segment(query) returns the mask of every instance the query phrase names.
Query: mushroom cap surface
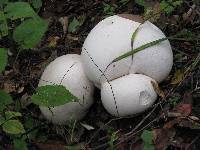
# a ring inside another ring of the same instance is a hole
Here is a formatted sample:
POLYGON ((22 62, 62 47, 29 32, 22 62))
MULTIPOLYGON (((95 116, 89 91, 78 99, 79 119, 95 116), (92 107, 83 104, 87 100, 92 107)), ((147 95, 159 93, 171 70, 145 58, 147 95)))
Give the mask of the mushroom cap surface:
MULTIPOLYGON (((169 74, 172 68, 173 64, 173 53, 171 47, 171 46, 168 40, 166 40, 162 42, 153 46, 149 47, 134 54, 132 64, 129 73, 135 73, 144 74, 154 79, 158 82, 162 82, 169 74)), ((136 35, 133 47, 134 49, 141 46, 145 44, 156 40, 161 39, 166 37, 162 31, 157 27, 153 24, 148 21, 146 21, 141 27, 136 35)))
POLYGON ((40 107, 40 109, 45 118, 56 124, 65 124, 67 121, 72 120, 78 120, 82 119, 87 112, 88 108, 92 105, 93 101, 93 90, 94 88, 92 84, 87 78, 83 70, 82 64, 80 60, 80 55, 72 54, 68 54, 57 58, 47 66, 42 75, 38 86, 53 85, 53 84, 65 86, 72 94, 79 98, 79 102, 70 102, 63 105, 50 108, 50 110, 46 107, 40 107))
MULTIPOLYGON (((103 82, 109 81, 130 73, 139 73, 144 74, 151 77, 157 81, 160 82, 166 78, 171 70, 173 62, 173 56, 170 44, 168 40, 166 40, 158 44, 145 49, 135 54, 132 60, 132 56, 123 59, 110 65, 109 65, 114 59, 123 54, 131 50, 131 41, 132 35, 137 28, 141 23, 131 20, 120 15, 121 16, 115 15, 107 18, 99 22, 91 31, 88 35, 83 45, 82 50, 81 57, 86 74, 91 81, 99 88, 103 82)), ((161 30, 147 20, 143 25, 140 26, 133 45, 133 48, 136 48, 149 42, 165 37, 161 30)))
POLYGON ((151 81, 155 82, 156 81, 147 76, 140 74, 130 74, 119 78, 112 81, 103 83, 101 87, 101 98, 103 105, 108 112, 112 115, 119 117, 127 116, 140 113, 144 111, 150 107, 155 101, 157 97, 157 95, 151 83, 151 81))

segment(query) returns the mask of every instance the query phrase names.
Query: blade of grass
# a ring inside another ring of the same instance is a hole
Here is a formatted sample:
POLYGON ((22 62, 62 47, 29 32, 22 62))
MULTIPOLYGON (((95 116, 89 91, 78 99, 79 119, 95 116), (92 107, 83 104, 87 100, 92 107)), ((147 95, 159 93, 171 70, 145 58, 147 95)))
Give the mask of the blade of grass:
POLYGON ((132 35, 131 40, 131 47, 133 50, 133 46, 136 35, 138 33, 139 29, 142 24, 142 22, 136 29, 132 35))
POLYGON ((131 50, 131 51, 128 52, 123 54, 120 56, 114 59, 111 63, 111 64, 127 57, 133 55, 138 52, 147 48, 155 45, 161 43, 161 42, 169 39, 169 40, 173 40, 186 41, 192 41, 199 40, 198 38, 196 39, 191 39, 181 38, 177 38, 177 35, 174 35, 174 36, 163 38, 147 43, 141 46, 131 50))
POLYGON ((114 59, 112 62, 113 63, 125 58, 134 54, 149 47, 153 46, 160 43, 161 42, 166 40, 169 38, 163 38, 156 40, 143 45, 128 52, 123 54, 123 55, 120 56, 114 59))

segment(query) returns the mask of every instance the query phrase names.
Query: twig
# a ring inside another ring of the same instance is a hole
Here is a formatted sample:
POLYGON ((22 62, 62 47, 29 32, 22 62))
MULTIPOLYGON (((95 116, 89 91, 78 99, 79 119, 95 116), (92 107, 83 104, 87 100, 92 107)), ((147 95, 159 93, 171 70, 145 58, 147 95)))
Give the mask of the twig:
POLYGON ((156 105, 149 113, 149 114, 144 117, 138 124, 137 126, 136 124, 136 127, 130 131, 131 132, 124 134, 127 136, 128 136, 133 133, 145 122, 154 111, 159 105, 156 105))

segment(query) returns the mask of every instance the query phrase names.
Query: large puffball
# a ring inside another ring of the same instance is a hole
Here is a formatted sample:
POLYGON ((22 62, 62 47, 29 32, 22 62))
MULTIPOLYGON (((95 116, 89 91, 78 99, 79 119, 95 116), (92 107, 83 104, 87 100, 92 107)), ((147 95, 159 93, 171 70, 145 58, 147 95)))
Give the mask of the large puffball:
MULTIPOLYGON (((83 45, 82 50, 81 57, 86 74, 90 80, 94 82, 97 87, 100 87, 102 83, 108 80, 112 80, 127 74, 132 73, 139 73, 144 74, 151 77, 157 81, 160 82, 165 79, 168 75, 171 69, 173 62, 173 56, 170 44, 168 40, 161 42, 161 43, 145 49, 135 54, 133 58, 130 56, 119 61, 109 65, 115 58, 131 50, 131 39, 132 35, 137 28, 141 23, 132 20, 130 19, 141 20, 136 17, 126 17, 124 15, 118 16, 119 15, 114 15, 103 20, 96 25, 91 31, 88 35, 83 45), (104 72, 104 75, 101 73, 104 72)), ((161 30, 147 20, 143 25, 141 25, 134 41, 133 48, 136 48, 149 42, 165 37, 161 30)))
POLYGON ((119 117, 127 116, 140 113, 144 111, 150 107, 153 104, 157 97, 157 95, 151 83, 151 81, 155 82, 156 81, 147 76, 140 74, 130 74, 125 76, 124 76, 114 80, 108 83, 108 82, 103 83, 101 87, 101 97, 103 105, 108 112, 112 115, 119 117))
POLYGON ((92 105, 93 101, 92 97, 93 95, 93 90, 94 88, 91 82, 89 81, 84 73, 81 61, 80 60, 80 56, 75 54, 69 54, 57 58, 47 66, 42 75, 38 86, 53 85, 51 84, 61 85, 65 86, 72 94, 79 98, 79 102, 70 102, 63 105, 54 107, 49 109, 50 108, 44 107, 40 107, 40 109, 45 118, 56 124, 63 124, 70 120, 78 120, 82 119, 87 112, 88 108, 92 105))
MULTIPOLYGON (((133 61, 129 72, 132 73, 137 73, 144 74, 154 79, 158 82, 160 82, 164 80, 169 74, 172 68, 173 62, 173 55, 172 50, 170 44, 168 40, 167 40, 153 46, 149 47, 134 54, 133 59, 133 61)), ((141 46, 145 44, 156 40, 161 39, 166 37, 162 31, 154 25, 148 21, 141 26, 141 27, 136 35, 133 47, 134 49, 141 46)))

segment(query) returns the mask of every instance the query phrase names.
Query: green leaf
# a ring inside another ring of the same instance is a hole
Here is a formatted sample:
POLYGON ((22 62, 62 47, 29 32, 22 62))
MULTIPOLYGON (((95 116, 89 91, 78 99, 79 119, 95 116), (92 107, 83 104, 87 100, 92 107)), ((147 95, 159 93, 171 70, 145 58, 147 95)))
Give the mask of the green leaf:
POLYGON ((154 150, 155 149, 152 142, 153 138, 153 133, 151 131, 145 130, 144 130, 141 136, 141 137, 144 142, 144 150, 154 150))
POLYGON ((77 150, 77 146, 63 146, 67 149, 65 150, 77 150))
POLYGON ((142 140, 146 143, 148 144, 152 144, 153 136, 152 132, 147 130, 144 130, 141 136, 142 140))
POLYGON ((5 118, 0 115, 0 126, 6 121, 5 118))
POLYGON ((162 11, 163 10, 167 15, 169 15, 174 11, 176 7, 181 5, 183 1, 181 0, 175 0, 177 1, 170 0, 168 3, 166 0, 162 0, 160 3, 160 7, 162 11))
POLYGON ((152 145, 144 145, 144 146, 143 150, 155 150, 154 146, 152 145))
POLYGON ((38 10, 42 7, 42 0, 32 0, 31 2, 34 8, 38 10))
POLYGON ((169 38, 162 38, 157 40, 156 40, 143 45, 128 52, 114 59, 112 62, 113 63, 125 58, 134 54, 149 47, 153 46, 162 42, 163 41, 167 40, 169 38))
POLYGON ((135 4, 136 3, 141 6, 146 7, 145 2, 144 0, 135 0, 135 4))
POLYGON ((71 21, 68 27, 68 32, 73 33, 81 26, 81 23, 75 18, 73 18, 72 23, 71 21))
POLYGON ((2 111, 7 107, 5 106, 9 104, 12 103, 12 97, 8 94, 5 92, 1 90, 0 91, 0 111, 2 111))
POLYGON ((3 131, 9 134, 20 134, 25 132, 24 128, 22 124, 22 123, 17 120, 9 120, 7 121, 2 125, 3 129, 3 131))
POLYGON ((7 0, 0 0, 0 7, 1 7, 9 1, 7 0))
POLYGON ((32 102, 40 106, 52 107, 56 106, 63 105, 66 103, 71 102, 78 101, 78 98, 70 93, 71 92, 64 87, 65 86, 59 85, 48 85, 39 87, 36 89, 37 93, 32 96, 32 102))
MULTIPOLYGON (((4 70, 7 64, 7 60, 8 58, 7 54, 7 50, 3 48, 0 48, 0 73, 4 70)), ((0 92, 0 94, 1 94, 1 93, 0 92)), ((1 103, 1 102, 0 101, 0 103, 1 103)), ((0 105, 0 107, 1 107, 1 106, 0 105)))
POLYGON ((27 143, 26 144, 25 140, 21 139, 14 139, 14 146, 15 150, 28 150, 27 143))
POLYGON ((7 111, 6 110, 5 115, 6 120, 7 120, 17 117, 21 117, 23 115, 19 112, 9 111, 7 111))
POLYGON ((8 3, 6 7, 5 6, 4 10, 6 17, 12 20, 23 18, 27 18, 38 17, 34 10, 33 9, 30 5, 29 3, 25 2, 11 2, 13 3, 8 3))
POLYGON ((42 38, 48 27, 48 23, 45 21, 41 19, 29 19, 20 24, 14 31, 13 35, 13 39, 24 49, 32 48, 39 43, 42 38))
POLYGON ((3 37, 8 35, 8 30, 7 21, 3 11, 0 11, 0 39, 3 37))

